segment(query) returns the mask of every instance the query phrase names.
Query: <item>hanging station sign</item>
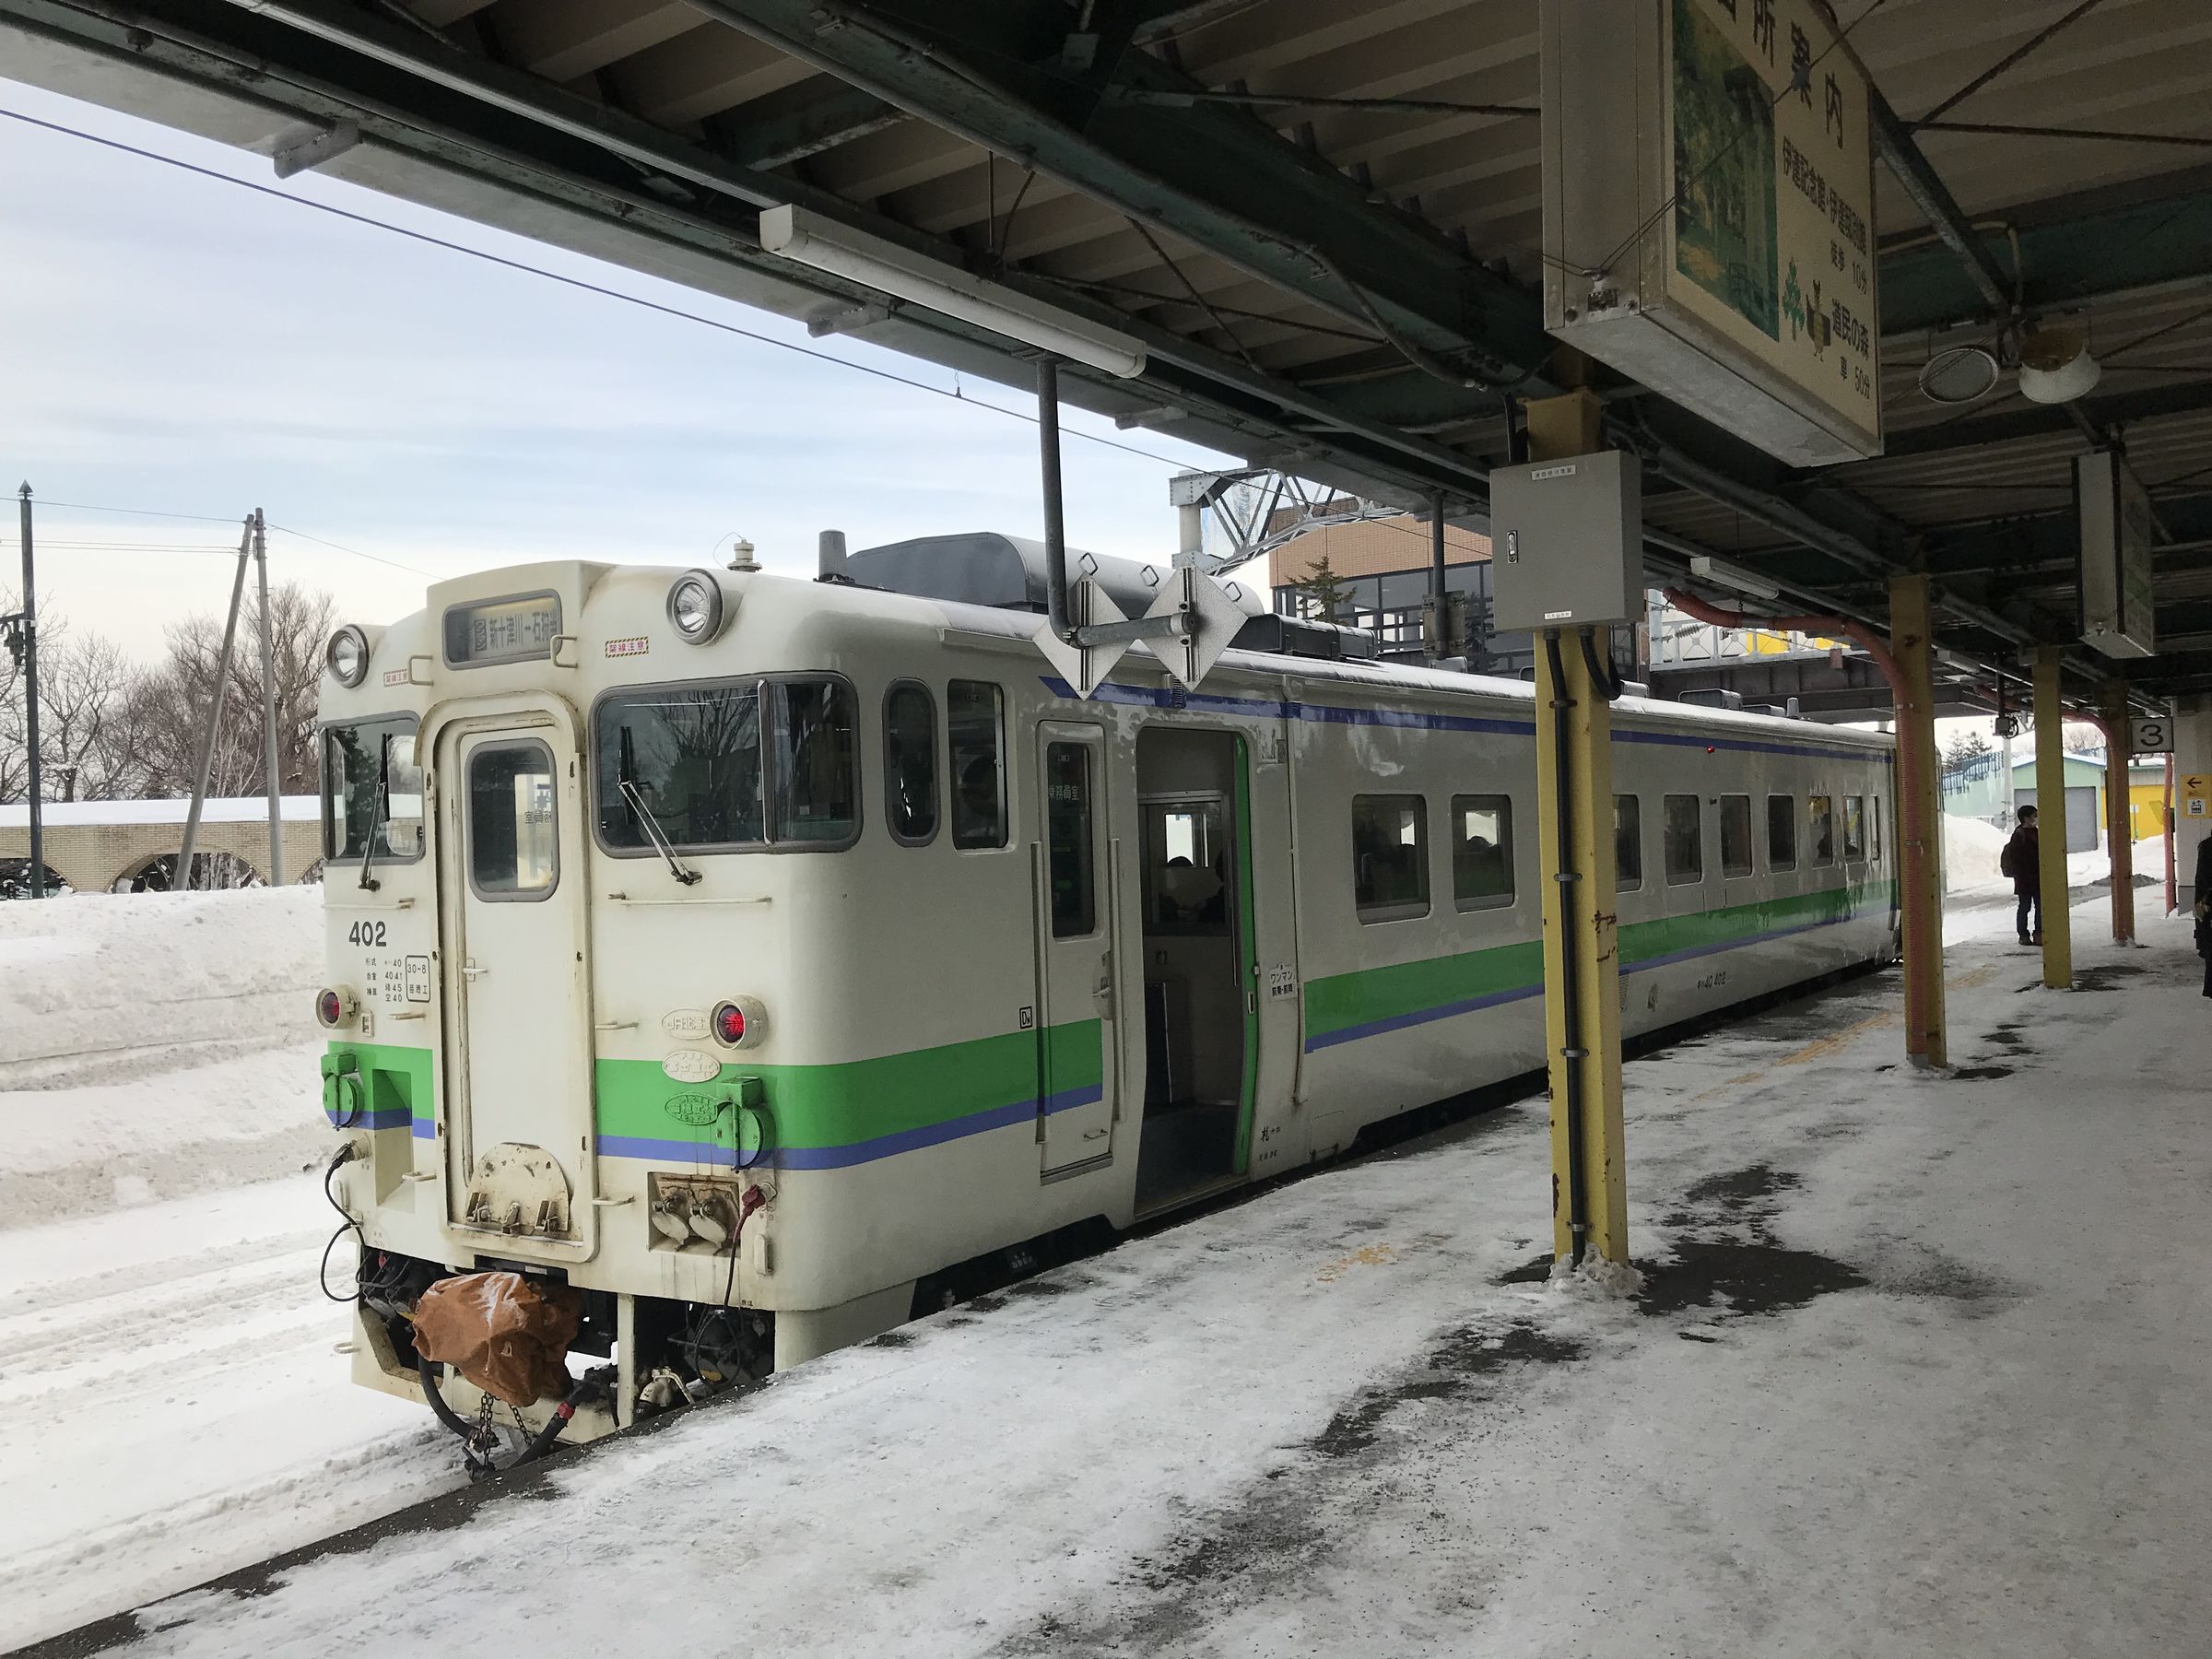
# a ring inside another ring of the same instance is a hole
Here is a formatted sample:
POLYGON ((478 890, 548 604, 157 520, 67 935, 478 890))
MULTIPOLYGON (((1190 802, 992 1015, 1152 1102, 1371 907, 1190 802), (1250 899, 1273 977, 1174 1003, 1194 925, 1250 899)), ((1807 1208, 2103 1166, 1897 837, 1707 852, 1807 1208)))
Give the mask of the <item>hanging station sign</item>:
POLYGON ((1830 465, 1879 454, 1883 443, 1867 84, 1811 0, 1541 0, 1545 312, 1547 327, 1559 337, 1794 465, 1830 465))
POLYGON ((2121 453, 2101 449, 2075 458, 2075 481, 2080 550, 2081 639, 2106 656, 2133 658, 2152 655, 2155 647, 2152 553, 2158 538, 2157 520, 2147 491, 2121 453))

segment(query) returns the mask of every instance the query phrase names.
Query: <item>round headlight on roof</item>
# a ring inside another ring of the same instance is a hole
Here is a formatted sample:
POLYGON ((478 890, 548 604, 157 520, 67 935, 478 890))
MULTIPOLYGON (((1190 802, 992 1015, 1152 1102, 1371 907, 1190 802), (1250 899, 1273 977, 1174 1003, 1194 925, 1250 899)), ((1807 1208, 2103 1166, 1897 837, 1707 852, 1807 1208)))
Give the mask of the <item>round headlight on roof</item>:
POLYGON ((722 629, 724 618, 724 606, 720 585, 712 572, 694 569, 678 577, 667 592, 666 606, 668 619, 682 638, 690 643, 702 644, 713 640, 722 629))
POLYGON ((352 688, 359 686, 367 674, 370 656, 369 643, 363 631, 357 626, 347 625, 334 632, 325 647, 326 668, 342 686, 352 688))

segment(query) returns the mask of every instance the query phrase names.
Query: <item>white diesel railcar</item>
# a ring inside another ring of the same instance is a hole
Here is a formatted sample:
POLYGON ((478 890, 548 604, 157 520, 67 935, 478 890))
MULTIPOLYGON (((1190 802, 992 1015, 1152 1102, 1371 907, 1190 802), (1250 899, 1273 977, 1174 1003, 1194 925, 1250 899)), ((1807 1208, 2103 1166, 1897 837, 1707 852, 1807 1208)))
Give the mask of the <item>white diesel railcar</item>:
MULTIPOLYGON (((355 1145, 335 1191, 362 1230, 355 1377, 397 1394, 421 1391, 406 1314, 432 1279, 487 1267, 522 1269, 583 1291, 577 1352, 613 1357, 619 1385, 571 1426, 589 1438, 664 1403, 864 1338, 906 1320, 956 1266, 1100 1218, 1112 1227, 1341 1151, 1366 1124, 1542 1065, 1540 924, 1533 688, 1518 682, 1305 654, 1343 636, 1255 614, 1197 693, 1134 653, 1088 699, 1054 677, 1033 643, 1043 585, 1035 545, 968 535, 853 555, 847 582, 561 562, 505 569, 436 585, 414 617, 335 635, 323 693, 328 966, 324 1110, 355 1145)), ((1633 698, 1617 704, 1614 771, 1625 1030, 1642 1032, 1893 953, 1897 927, 1888 737, 1633 698)), ((441 1392, 464 1412, 480 1397, 453 1376, 441 1392)), ((1108 583, 1147 579, 1103 560, 1108 583)))

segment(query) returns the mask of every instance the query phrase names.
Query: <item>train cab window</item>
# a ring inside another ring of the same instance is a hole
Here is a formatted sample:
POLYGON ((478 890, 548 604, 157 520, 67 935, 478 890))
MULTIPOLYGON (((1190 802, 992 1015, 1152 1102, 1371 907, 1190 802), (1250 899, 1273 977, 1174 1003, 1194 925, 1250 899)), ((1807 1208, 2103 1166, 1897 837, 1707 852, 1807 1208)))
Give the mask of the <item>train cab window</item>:
POLYGON ((938 820, 935 706, 927 688, 909 680, 893 685, 886 696, 884 710, 884 749, 886 782, 886 810, 890 834, 902 844, 922 845, 935 838, 938 820))
POLYGON ((1462 911, 1511 906, 1514 900, 1514 863, 1511 799, 1506 795, 1453 796, 1452 806, 1453 884, 1456 905, 1462 911))
POLYGON ((1768 865, 1771 871, 1794 870, 1797 861, 1797 829, 1795 801, 1792 795, 1770 794, 1767 799, 1768 865))
POLYGON ((1835 861, 1835 827, 1832 797, 1827 794, 1815 794, 1807 796, 1808 820, 1811 841, 1810 865, 1815 867, 1831 866, 1835 861))
POLYGON ((1720 856, 1724 878, 1749 877, 1754 871, 1751 801, 1747 794, 1730 794, 1720 797, 1720 856))
POLYGON ((332 725, 323 732, 323 849, 326 863, 359 863, 366 853, 374 862, 406 862, 419 858, 423 851, 421 770, 416 759, 417 720, 410 714, 332 725))
POLYGON ((1008 830, 1003 746, 1003 691, 993 682, 953 680, 947 687, 947 719, 951 767, 951 819, 953 845, 966 851, 1006 846, 1008 830))
POLYGON ((477 747, 469 754, 466 767, 468 875, 471 887, 479 898, 497 900, 533 900, 547 898, 558 883, 557 770, 550 749, 543 742, 524 740, 477 747))
POLYGON ((689 852, 759 845, 764 839, 759 684, 751 681, 621 693, 603 698, 593 713, 596 824, 600 841, 610 853, 654 855, 662 843, 689 852))
POLYGON ((1356 905, 1360 922, 1366 924, 1426 916, 1430 904, 1425 801, 1421 795, 1355 795, 1351 810, 1356 905))
POLYGON ((1700 797, 1693 794, 1669 794, 1664 797, 1663 852, 1665 878, 1670 885, 1696 883, 1703 879, 1700 797))
POLYGON ((1862 862, 1865 855, 1865 797, 1857 795, 1843 797, 1843 857, 1850 862, 1862 862))
POLYGON ((1048 867, 1052 934, 1054 938, 1078 937, 1095 932, 1097 918, 1090 750, 1082 744, 1055 742, 1045 746, 1048 867))
POLYGON ((1616 795, 1614 807, 1618 891, 1630 891, 1641 888, 1642 873, 1640 796, 1616 795))
POLYGON ((852 690, 842 680, 808 678, 771 682, 775 741, 769 834, 777 843, 848 843, 859 830, 856 732, 852 690))

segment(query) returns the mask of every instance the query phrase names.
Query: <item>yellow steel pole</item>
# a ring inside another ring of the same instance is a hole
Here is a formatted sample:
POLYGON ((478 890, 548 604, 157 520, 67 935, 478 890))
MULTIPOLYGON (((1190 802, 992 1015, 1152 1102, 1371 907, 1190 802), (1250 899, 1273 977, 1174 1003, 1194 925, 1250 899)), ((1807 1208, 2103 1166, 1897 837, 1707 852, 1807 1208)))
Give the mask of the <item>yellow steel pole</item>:
POLYGON ((2114 677, 2104 687, 2103 718, 2106 738, 2106 823, 2110 853, 2113 937, 2116 944, 2131 945, 2135 938, 2135 911, 2129 741, 2129 715, 2125 680, 2114 677))
POLYGON ((1898 806, 1907 1057, 1915 1067, 1940 1068, 1947 1064, 1947 1036, 1943 973, 1942 808, 1934 722, 1933 634, 1929 578, 1924 573, 1894 577, 1889 594, 1891 652, 1900 672, 1902 695, 1897 698, 1896 786, 1898 806))
POLYGON ((1551 1107, 1555 1253, 1563 1260, 1575 1257, 1578 1226, 1583 1248, 1617 1264, 1628 1261, 1613 792, 1610 770, 1610 708, 1588 674, 1577 637, 1570 632, 1561 640, 1556 677, 1547 651, 1537 650, 1537 763, 1538 828, 1543 854, 1543 925, 1547 1065, 1551 1107), (1568 864, 1561 868, 1561 810, 1568 818, 1568 864), (1570 1100, 1579 1103, 1579 1123, 1571 1127, 1570 1100), (1562 735, 1567 764, 1559 764, 1562 735))
POLYGON ((2043 985, 2052 988, 2072 988, 2070 926, 2066 859, 2066 815, 2060 672, 2062 648, 2045 644, 2037 648, 2034 670, 2035 769, 2040 854, 2039 877, 2041 902, 2043 985))

